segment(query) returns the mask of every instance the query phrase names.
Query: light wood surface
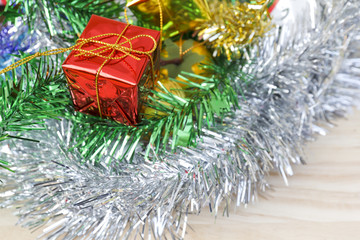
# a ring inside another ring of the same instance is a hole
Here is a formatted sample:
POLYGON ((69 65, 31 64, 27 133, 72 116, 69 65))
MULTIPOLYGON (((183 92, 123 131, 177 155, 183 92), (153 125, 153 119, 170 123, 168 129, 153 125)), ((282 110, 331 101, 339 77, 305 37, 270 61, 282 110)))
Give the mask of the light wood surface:
MULTIPOLYGON (((266 193, 267 199, 260 199, 246 208, 242 207, 230 211, 230 217, 218 216, 216 220, 205 207, 199 216, 190 216, 187 239, 205 240, 220 239, 241 239, 245 240, 256 239, 274 239, 278 240, 287 239, 325 240, 340 239, 345 240, 360 239, 360 110, 345 119, 336 121, 336 127, 329 130, 329 134, 324 137, 318 137, 317 142, 309 143, 306 149, 307 165, 294 167, 295 176, 290 178, 288 188, 284 183, 281 177, 275 174, 269 176, 269 181, 275 189, 266 193)), ((0 214, 0 240, 27 240, 34 239, 41 233, 40 229, 33 234, 28 230, 15 225, 17 218, 13 215, 14 209, 1 209, 0 214)))

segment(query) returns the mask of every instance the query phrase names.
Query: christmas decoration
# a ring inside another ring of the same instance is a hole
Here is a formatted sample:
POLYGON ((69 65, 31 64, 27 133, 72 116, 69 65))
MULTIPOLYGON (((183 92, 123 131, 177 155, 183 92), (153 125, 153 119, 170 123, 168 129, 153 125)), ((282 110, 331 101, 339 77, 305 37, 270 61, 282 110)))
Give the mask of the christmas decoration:
MULTIPOLYGON (((1 112, 0 133, 0 159, 5 159, 15 173, 0 169, 0 177, 5 187, 1 189, 1 206, 19 206, 22 224, 31 228, 49 224, 42 235, 50 239, 87 237, 92 239, 161 238, 186 239, 188 214, 198 214, 205 203, 216 216, 221 213, 220 204, 226 202, 223 214, 228 214, 231 200, 238 205, 248 204, 269 187, 266 177, 270 170, 276 170, 285 180, 293 174, 292 164, 303 164, 302 145, 316 133, 325 133, 321 123, 329 124, 332 119, 345 115, 359 100, 359 72, 360 60, 353 50, 359 43, 360 30, 358 24, 360 16, 358 1, 307 0, 299 2, 280 1, 272 12, 274 27, 264 34, 267 29, 255 24, 248 30, 254 34, 243 33, 244 40, 226 46, 226 37, 232 38, 231 28, 239 29, 239 18, 227 18, 215 45, 208 39, 202 42, 214 50, 212 63, 204 63, 203 73, 177 73, 177 78, 166 78, 173 70, 161 73, 153 89, 149 91, 144 118, 134 127, 73 111, 64 76, 61 72, 60 65, 64 56, 60 55, 40 58, 18 68, 19 73, 6 73, 0 88, 0 109, 5 109, 1 112), (193 94, 186 94, 190 88, 193 94), (253 35, 259 38, 252 40, 253 35)), ((72 46, 77 33, 72 27, 74 19, 67 18, 43 4, 42 8, 53 14, 51 25, 57 26, 53 34, 44 34, 49 31, 40 11, 28 12, 28 16, 41 26, 43 39, 52 37, 53 48, 72 46)), ((261 11, 254 14, 270 25, 270 20, 264 17, 269 0, 244 5, 245 25, 256 21, 247 14, 255 9, 261 11)), ((201 29, 180 35, 196 39, 201 29)), ((230 9, 239 7, 238 1, 228 2, 230 9)), ((32 26, 33 22, 22 19, 23 25, 32 26)), ((140 22, 135 16, 129 16, 129 21, 140 22)), ((102 9, 106 15, 106 3, 101 2, 102 9)), ((85 8, 82 16, 91 17, 85 8)), ((76 8, 70 16, 78 16, 76 8)), ((213 34, 205 24, 202 28, 213 34)), ((69 0, 75 7, 79 2, 69 0)), ((179 57, 170 55, 168 61, 179 57)), ((28 11, 20 7, 19 13, 28 11)), ((83 1, 91 6, 92 1, 83 1)), ((210 6, 213 1, 206 1, 210 6)), ((45 3, 52 1, 40 0, 45 3)))
MULTIPOLYGON (((194 144, 195 137, 201 134, 202 121, 206 118, 207 124, 213 124, 216 120, 215 115, 222 116, 226 112, 230 111, 230 106, 237 106, 237 99, 229 81, 220 78, 216 79, 211 79, 185 73, 181 78, 191 87, 194 94, 191 99, 184 99, 168 91, 164 94, 161 92, 153 91, 148 97, 147 106, 159 111, 170 113, 165 118, 154 121, 145 121, 133 128, 128 128, 121 124, 114 124, 107 122, 103 122, 98 119, 86 118, 82 116, 74 114, 69 116, 66 112, 59 113, 56 108, 48 110, 46 115, 41 116, 46 119, 53 118, 57 113, 59 117, 71 118, 73 122, 81 124, 77 127, 73 127, 78 136, 74 138, 75 145, 71 150, 77 150, 81 152, 85 158, 91 161, 103 161, 102 155, 103 151, 107 151, 108 144, 112 142, 116 142, 111 152, 111 158, 113 157, 117 149, 121 149, 121 154, 116 154, 114 157, 124 159, 132 159, 136 148, 142 138, 146 138, 149 134, 151 136, 146 148, 145 158, 149 158, 150 150, 156 142, 155 152, 156 154, 168 147, 168 142, 171 136, 172 138, 171 150, 175 151, 178 145, 183 145, 188 146, 194 144), (199 85, 186 78, 189 75, 192 79, 199 78, 203 80, 208 80, 203 84, 199 85), (99 125, 89 134, 89 128, 94 124, 99 125), (122 138, 124 143, 119 145, 122 138), (201 129, 196 129, 197 125, 201 129)), ((61 54, 69 50, 78 49, 77 47, 82 46, 82 41, 70 47, 56 49, 38 53, 28 57, 24 58, 0 71, 0 74, 5 73, 27 62, 40 56, 46 56, 56 54, 61 54)), ((5 99, 3 103, 8 105, 8 101, 5 99)), ((61 106, 65 109, 69 106, 61 106)), ((27 74, 26 78, 32 77, 27 74)))
POLYGON ((2 69, 11 64, 11 54, 15 55, 16 54, 20 54, 20 52, 24 52, 28 50, 30 47, 31 42, 32 44, 32 39, 28 39, 27 41, 24 40, 25 34, 26 31, 27 33, 27 28, 25 27, 18 29, 18 32, 13 31, 14 27, 15 26, 8 25, 10 26, 5 26, 1 28, 0 33, 0 44, 2 47, 0 51, 0 69, 2 69))
MULTIPOLYGON (((177 0, 160 0, 161 8, 163 9, 164 17, 164 38, 172 37, 176 35, 190 30, 194 30, 203 20, 208 18, 206 9, 208 8, 207 1, 201 0, 187 0, 183 1, 177 0)), ((159 11, 158 0, 148 0, 144 1, 134 0, 128 0, 128 5, 139 21, 144 23, 144 27, 150 28, 154 28, 159 29, 160 18, 159 11)))
MULTIPOLYGON (((204 68, 205 65, 211 64, 212 59, 211 54, 207 48, 199 42, 195 41, 191 39, 187 39, 189 40, 173 42, 171 40, 165 41, 165 47, 162 53, 162 66, 166 71, 167 75, 171 78, 175 78, 179 81, 180 87, 184 88, 188 85, 178 76, 183 72, 193 73, 197 75, 206 76, 210 75, 204 68)), ((200 84, 203 80, 194 78, 192 81, 200 84)))
POLYGON ((209 1, 209 10, 207 13, 209 20, 203 22, 202 25, 197 27, 198 33, 201 40, 207 41, 209 46, 214 50, 214 56, 218 56, 223 53, 227 56, 229 61, 233 57, 239 57, 244 51, 244 47, 265 34, 270 28, 270 19, 267 13, 267 1, 262 1, 258 4, 242 3, 239 0, 234 3, 226 1, 209 1))
POLYGON ((273 11, 277 4, 278 4, 279 0, 273 0, 269 5, 268 12, 271 13, 273 11))
POLYGON ((159 49, 157 48, 160 37, 159 32, 129 25, 93 15, 80 38, 81 45, 75 48, 62 65, 69 84, 70 89, 76 110, 94 115, 98 115, 112 119, 122 123, 133 125, 138 122, 138 101, 141 101, 140 90, 142 87, 151 88, 157 71, 159 67, 159 49))
MULTIPOLYGON (((155 85, 154 89, 161 93, 165 94, 169 92, 180 99, 185 99, 186 95, 183 86, 180 85, 180 83, 169 79, 168 74, 168 70, 164 69, 160 72, 160 76, 158 80, 155 85)), ((159 109, 148 107, 143 106, 142 112, 145 116, 147 118, 160 118, 164 116, 165 115, 169 115, 170 111, 162 111, 159 109)), ((159 103, 168 107, 172 107, 166 102, 161 102, 159 103)))

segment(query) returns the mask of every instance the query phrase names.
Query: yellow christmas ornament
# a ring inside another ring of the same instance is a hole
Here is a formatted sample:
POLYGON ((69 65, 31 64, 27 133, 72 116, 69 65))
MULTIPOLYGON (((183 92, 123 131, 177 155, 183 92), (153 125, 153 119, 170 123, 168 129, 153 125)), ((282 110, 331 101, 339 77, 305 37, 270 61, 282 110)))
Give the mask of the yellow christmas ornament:
POLYGON ((182 33, 193 30, 207 19, 208 19, 208 12, 209 12, 206 0, 127 0, 127 4, 138 20, 143 23, 144 27, 154 29, 159 29, 160 23, 160 17, 159 12, 160 10, 158 2, 160 2, 163 15, 163 38, 165 39, 176 35, 182 33))
MULTIPOLYGON (((162 67, 166 69, 170 78, 175 78, 179 81, 185 82, 183 83, 185 84, 179 83, 182 89, 188 87, 186 83, 179 75, 182 71, 196 74, 202 76, 208 76, 212 75, 202 66, 211 63, 212 59, 211 53, 209 51, 203 43, 199 42, 189 39, 189 40, 173 42, 170 40, 165 41, 164 47, 161 56, 162 62, 161 60, 162 67)), ((201 83, 203 81, 198 78, 191 78, 190 80, 197 83, 201 83)))

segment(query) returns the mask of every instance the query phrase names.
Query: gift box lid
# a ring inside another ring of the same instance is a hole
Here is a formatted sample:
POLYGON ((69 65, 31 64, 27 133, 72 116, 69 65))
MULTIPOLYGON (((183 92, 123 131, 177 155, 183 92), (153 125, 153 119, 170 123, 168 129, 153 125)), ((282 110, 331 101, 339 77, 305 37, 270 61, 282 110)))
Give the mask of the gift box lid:
MULTIPOLYGON (((131 52, 138 60, 130 56, 115 60, 108 60, 107 62, 101 70, 99 77, 111 80, 119 81, 127 85, 137 85, 146 67, 150 60, 147 55, 131 52)), ((149 51, 154 47, 154 43, 152 39, 148 37, 140 36, 138 35, 151 35, 158 43, 160 38, 160 32, 155 30, 148 29, 132 25, 131 25, 124 31, 122 38, 117 42, 120 44, 124 42, 123 46, 132 48, 133 50, 142 51, 149 51), (129 43, 124 43, 130 38, 135 38, 129 43)), ((85 39, 96 36, 109 33, 114 33, 121 34, 128 24, 95 15, 92 15, 90 20, 80 37, 80 38, 85 39)), ((95 76, 106 59, 98 56, 75 56, 80 52, 73 50, 64 62, 62 66, 65 69, 74 69, 82 72, 82 71, 95 76)), ((107 36, 94 39, 95 40, 108 43, 113 45, 117 40, 118 36, 107 36)), ((87 50, 93 50, 104 45, 96 43, 88 43, 83 45, 82 49, 87 50)), ((125 53, 115 50, 111 57, 119 57, 124 55, 125 53)), ((112 51, 111 49, 106 52, 102 52, 101 55, 106 56, 110 55, 112 51)))

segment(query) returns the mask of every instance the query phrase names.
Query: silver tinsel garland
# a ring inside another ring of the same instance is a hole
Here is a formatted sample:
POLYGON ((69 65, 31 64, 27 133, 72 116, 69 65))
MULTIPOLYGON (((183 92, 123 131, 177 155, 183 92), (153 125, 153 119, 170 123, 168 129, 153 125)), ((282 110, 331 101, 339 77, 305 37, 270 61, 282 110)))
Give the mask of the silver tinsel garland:
MULTIPOLYGON (((85 239, 120 239, 134 237, 149 239, 171 238, 180 239, 185 237, 188 213, 199 213, 202 206, 207 203, 216 216, 221 202, 226 202, 224 212, 228 212, 228 204, 234 200, 237 205, 246 204, 255 199, 258 193, 265 191, 269 186, 265 178, 269 171, 276 169, 287 183, 287 176, 293 174, 291 165, 302 163, 302 145, 317 133, 324 134, 325 130, 321 126, 340 116, 344 116, 360 99, 360 58, 357 54, 360 41, 359 23, 360 19, 360 2, 356 0, 348 1, 307 0, 302 3, 302 14, 296 14, 286 7, 281 13, 284 17, 273 31, 255 47, 249 59, 257 59, 244 68, 257 79, 246 87, 246 101, 241 100, 242 108, 224 120, 224 124, 205 130, 203 137, 199 139, 197 148, 182 148, 175 154, 168 153, 153 162, 145 160, 140 146, 132 163, 125 162, 96 166, 81 163, 80 154, 67 152, 72 145, 70 133, 71 122, 48 120, 48 131, 28 133, 31 137, 42 140, 39 144, 13 141, 0 145, 0 157, 15 164, 16 175, 1 170, 0 177, 3 182, 0 197, 1 206, 20 206, 20 219, 25 226, 38 227, 47 224, 43 235, 49 239, 74 239, 79 236, 85 239)), ((242 82, 235 77, 234 81, 242 82)))

